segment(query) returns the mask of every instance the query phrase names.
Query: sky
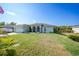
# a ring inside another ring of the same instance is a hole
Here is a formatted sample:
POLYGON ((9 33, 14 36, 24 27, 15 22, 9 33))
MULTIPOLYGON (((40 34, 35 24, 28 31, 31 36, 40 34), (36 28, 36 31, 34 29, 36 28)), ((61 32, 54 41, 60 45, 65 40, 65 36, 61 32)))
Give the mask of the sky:
POLYGON ((7 23, 12 22, 16 22, 18 24, 27 24, 40 23, 44 23, 54 25, 79 25, 79 4, 77 3, 1 3, 0 5, 4 10, 4 14, 0 14, 0 22, 5 21, 6 23, 9 22, 7 23))

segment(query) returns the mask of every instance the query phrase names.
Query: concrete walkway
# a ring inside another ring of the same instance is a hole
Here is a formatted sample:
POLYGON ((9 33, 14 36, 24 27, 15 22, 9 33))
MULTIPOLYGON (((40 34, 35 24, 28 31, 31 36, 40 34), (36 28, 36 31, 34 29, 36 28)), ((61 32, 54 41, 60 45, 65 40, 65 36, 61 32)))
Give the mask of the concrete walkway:
POLYGON ((8 35, 14 35, 19 33, 8 33, 8 35))
POLYGON ((9 35, 6 34, 0 34, 0 37, 5 37, 9 35))
POLYGON ((14 35, 19 33, 8 33, 6 34, 0 34, 0 37, 5 37, 9 35, 14 35))

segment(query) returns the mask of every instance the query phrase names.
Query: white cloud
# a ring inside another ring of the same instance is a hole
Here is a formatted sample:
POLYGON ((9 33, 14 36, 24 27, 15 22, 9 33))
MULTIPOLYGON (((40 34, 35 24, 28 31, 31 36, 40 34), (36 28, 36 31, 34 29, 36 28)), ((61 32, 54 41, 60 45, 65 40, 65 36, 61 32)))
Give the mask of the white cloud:
POLYGON ((14 16, 16 15, 14 12, 6 11, 7 14, 14 16))
POLYGON ((5 10, 5 13, 10 15, 15 16, 16 14, 16 13, 9 11, 5 10))

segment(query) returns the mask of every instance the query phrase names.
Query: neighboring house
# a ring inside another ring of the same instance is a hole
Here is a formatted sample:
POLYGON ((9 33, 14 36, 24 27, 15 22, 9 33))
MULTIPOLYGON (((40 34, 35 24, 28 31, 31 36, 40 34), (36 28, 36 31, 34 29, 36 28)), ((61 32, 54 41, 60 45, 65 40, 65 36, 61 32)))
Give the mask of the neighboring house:
POLYGON ((34 23, 36 24, 25 25, 27 24, 17 25, 13 25, 15 26, 9 25, 3 26, 2 29, 7 32, 12 32, 21 33, 34 32, 53 32, 53 26, 51 25, 40 23, 34 23))
POLYGON ((13 32, 14 27, 10 25, 4 25, 6 26, 1 26, 0 29, 2 29, 4 31, 9 32, 13 32))
POLYGON ((79 25, 75 25, 77 26, 73 26, 72 29, 74 33, 79 33, 79 25))

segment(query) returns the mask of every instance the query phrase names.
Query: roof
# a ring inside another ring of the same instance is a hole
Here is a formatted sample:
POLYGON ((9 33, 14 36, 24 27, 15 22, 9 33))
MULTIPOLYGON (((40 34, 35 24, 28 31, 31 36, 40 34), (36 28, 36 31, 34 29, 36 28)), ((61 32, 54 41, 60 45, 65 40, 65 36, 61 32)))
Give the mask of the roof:
POLYGON ((40 25, 45 26, 54 26, 52 25, 51 25, 43 23, 36 23, 32 24, 29 25, 33 26, 42 26, 40 25))
POLYGON ((16 28, 21 27, 33 26, 44 26, 53 27, 55 25, 51 25, 43 23, 35 23, 33 24, 28 25, 26 24, 22 24, 14 25, 10 25, 0 26, 0 28, 7 28, 18 27, 16 28))

